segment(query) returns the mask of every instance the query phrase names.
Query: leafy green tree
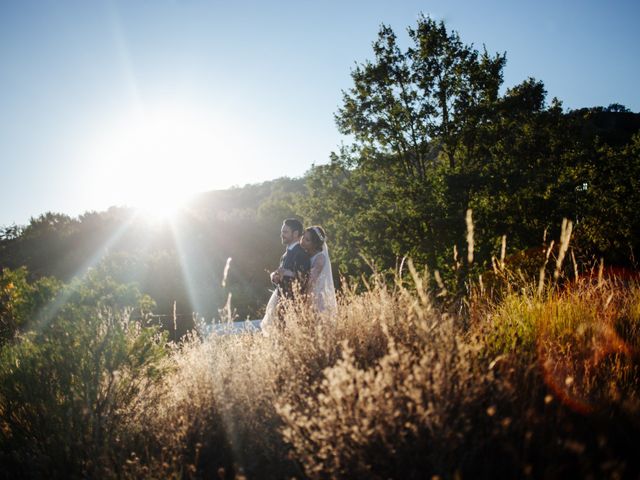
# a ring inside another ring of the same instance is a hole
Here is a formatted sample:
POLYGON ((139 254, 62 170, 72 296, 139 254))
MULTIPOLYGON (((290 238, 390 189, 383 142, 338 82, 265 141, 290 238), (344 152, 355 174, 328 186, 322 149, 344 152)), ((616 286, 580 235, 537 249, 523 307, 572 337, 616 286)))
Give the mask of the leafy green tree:
POLYGON ((489 258, 496 239, 505 234, 511 247, 524 248, 540 244, 544 231, 557 223, 564 217, 571 218, 572 208, 566 198, 572 197, 575 181, 567 175, 568 164, 565 152, 575 143, 559 102, 555 98, 550 106, 546 106, 546 92, 542 83, 533 79, 528 80, 506 91, 505 95, 496 101, 491 119, 479 128, 478 141, 474 142, 474 149, 464 152, 468 160, 465 172, 448 174, 449 185, 456 185, 450 190, 449 205, 458 205, 458 215, 465 208, 473 208, 479 242, 480 258, 489 258))
POLYGON ((451 169, 457 166, 456 151, 467 129, 472 129, 482 117, 482 112, 496 100, 502 80, 502 73, 506 60, 506 55, 482 53, 463 43, 456 32, 448 32, 444 24, 423 16, 418 19, 416 28, 407 29, 413 45, 404 51, 398 46, 396 36, 390 27, 383 25, 373 46, 375 60, 358 65, 351 74, 355 85, 344 94, 343 106, 336 115, 337 125, 342 133, 352 135, 365 153, 377 152, 387 155, 363 155, 361 159, 386 164, 385 160, 397 161, 403 167, 397 171, 407 177, 425 178, 438 162, 438 153, 443 152, 451 169))
POLYGON ((348 223, 363 233, 362 253, 372 253, 373 260, 385 267, 395 266, 400 257, 407 254, 433 268, 443 268, 455 239, 463 238, 464 214, 469 202, 469 181, 460 182, 475 157, 481 125, 492 120, 502 78, 506 55, 482 53, 463 43, 457 33, 447 31, 444 23, 420 16, 416 27, 408 30, 412 45, 403 51, 398 45, 395 33, 387 26, 381 26, 377 41, 373 43, 374 60, 358 65, 352 72, 354 86, 344 93, 343 105, 335 116, 340 132, 355 137, 354 150, 334 156, 335 163, 342 163, 348 183, 343 185, 353 198, 350 203, 347 198, 335 201, 333 192, 324 194, 324 198, 336 202, 346 215, 351 209, 360 213, 357 221, 348 223))
MULTIPOLYGON (((327 232, 332 251, 332 258, 342 274, 358 277, 367 268, 367 263, 373 262, 375 268, 383 270, 396 267, 401 255, 410 255, 417 261, 427 261, 428 254, 433 252, 432 244, 425 244, 425 232, 435 223, 438 210, 432 210, 426 213, 417 206, 416 198, 421 198, 430 205, 437 205, 436 193, 440 187, 434 183, 432 188, 408 190, 413 184, 400 185, 391 180, 387 169, 373 169, 357 167, 349 167, 347 153, 343 151, 340 158, 336 154, 330 164, 313 168, 307 175, 308 194, 299 201, 299 208, 308 223, 322 224, 327 232)), ((433 178, 429 177, 425 181, 431 182, 433 178)))
MULTIPOLYGON (((618 179, 606 165, 617 165, 616 173, 624 170, 619 159, 625 158, 627 172, 634 161, 631 147, 619 152, 639 126, 638 118, 623 106, 614 104, 605 109, 587 109, 589 115, 564 111, 558 99, 547 102, 543 82, 530 78, 499 95, 506 56, 479 51, 462 43, 457 33, 448 31, 443 24, 421 16, 415 28, 408 29, 412 46, 402 50, 392 29, 383 25, 373 46, 374 59, 360 64, 352 71, 353 87, 344 93, 343 105, 335 116, 339 130, 355 139, 354 144, 334 155, 330 166, 312 168, 307 177, 308 194, 301 204, 305 216, 328 226, 338 244, 334 246, 335 258, 345 272, 361 272, 359 252, 386 269, 394 266, 404 254, 441 271, 451 268, 454 245, 461 254, 465 249, 465 210, 474 210, 475 236, 475 261, 481 265, 499 251, 500 237, 506 234, 511 251, 539 245, 545 232, 554 236, 562 218, 574 218, 581 202, 585 243, 619 251, 633 245, 626 227, 609 226, 610 242, 605 242, 595 226, 606 213, 587 204, 594 189, 584 195, 575 189, 586 181, 607 187, 634 200, 630 176, 618 179), (598 144, 611 146, 607 154, 598 144), (604 182, 601 175, 617 183, 604 182)), ((629 225, 635 224, 623 207, 607 206, 629 225)), ((611 198, 623 203, 622 195, 613 194, 611 198)))

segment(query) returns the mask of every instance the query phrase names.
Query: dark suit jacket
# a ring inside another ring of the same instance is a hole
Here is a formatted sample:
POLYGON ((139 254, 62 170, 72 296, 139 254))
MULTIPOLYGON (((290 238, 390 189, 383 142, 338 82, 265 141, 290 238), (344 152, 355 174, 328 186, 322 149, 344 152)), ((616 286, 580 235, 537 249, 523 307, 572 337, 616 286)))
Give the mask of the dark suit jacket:
POLYGON ((299 282, 301 288, 304 288, 310 268, 310 258, 306 251, 298 243, 292 248, 287 250, 281 258, 280 267, 292 271, 296 274, 296 278, 286 277, 283 278, 278 286, 284 296, 289 298, 293 297, 293 288, 292 286, 295 281, 299 282))

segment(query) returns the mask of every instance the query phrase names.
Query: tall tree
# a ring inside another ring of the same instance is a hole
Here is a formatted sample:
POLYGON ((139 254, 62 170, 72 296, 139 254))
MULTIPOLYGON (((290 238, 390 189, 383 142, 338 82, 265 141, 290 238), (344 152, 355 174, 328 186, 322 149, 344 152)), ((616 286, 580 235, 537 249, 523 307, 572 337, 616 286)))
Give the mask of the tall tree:
POLYGON ((356 66, 351 75, 355 85, 343 94, 343 105, 336 115, 337 126, 343 134, 353 135, 363 152, 362 159, 383 162, 396 159, 402 167, 401 173, 409 177, 424 179, 437 162, 439 150, 443 152, 450 168, 457 167, 456 153, 460 140, 467 129, 473 129, 482 118, 482 111, 497 99, 506 58, 504 54, 489 55, 485 49, 482 53, 463 43, 456 32, 448 32, 443 22, 436 22, 428 17, 421 16, 415 29, 409 27, 408 32, 413 45, 403 51, 398 45, 396 35, 390 27, 383 25, 373 46, 375 59, 356 66))
POLYGON ((364 198, 368 211, 361 216, 366 219, 366 242, 379 264, 392 267, 395 258, 408 253, 435 268, 443 265, 445 252, 464 229, 464 210, 468 203, 468 192, 449 180, 450 175, 466 171, 479 142, 481 126, 491 120, 499 93, 506 56, 502 54, 489 55, 463 43, 457 33, 448 31, 443 23, 421 15, 415 28, 408 29, 411 46, 402 50, 392 29, 383 25, 373 46, 374 60, 360 64, 352 71, 353 87, 344 93, 343 104, 335 116, 339 131, 355 138, 355 152, 337 157, 352 171, 352 177, 367 178, 367 184, 353 181, 354 196, 364 198), (373 230, 376 225, 385 225, 382 229, 373 230))

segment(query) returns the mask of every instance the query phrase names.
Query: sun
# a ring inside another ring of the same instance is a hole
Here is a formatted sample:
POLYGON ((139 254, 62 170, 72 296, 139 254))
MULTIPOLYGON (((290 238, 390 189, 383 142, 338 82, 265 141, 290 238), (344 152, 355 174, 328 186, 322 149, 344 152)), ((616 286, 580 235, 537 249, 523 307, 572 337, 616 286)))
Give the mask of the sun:
POLYGON ((219 184, 220 178, 228 175, 234 163, 228 161, 232 153, 229 140, 230 136, 224 125, 198 109, 166 104, 144 109, 134 109, 121 116, 104 130, 97 141, 92 142, 90 154, 94 168, 86 175, 92 178, 90 194, 112 204, 126 205, 137 209, 140 214, 154 220, 167 219, 176 213, 194 194, 211 189, 213 185, 219 184))
POLYGON ((167 198, 159 195, 157 198, 149 197, 148 202, 141 201, 136 204, 135 207, 137 215, 146 220, 153 222, 161 222, 173 220, 180 212, 188 202, 189 198, 180 199, 176 198, 167 198))

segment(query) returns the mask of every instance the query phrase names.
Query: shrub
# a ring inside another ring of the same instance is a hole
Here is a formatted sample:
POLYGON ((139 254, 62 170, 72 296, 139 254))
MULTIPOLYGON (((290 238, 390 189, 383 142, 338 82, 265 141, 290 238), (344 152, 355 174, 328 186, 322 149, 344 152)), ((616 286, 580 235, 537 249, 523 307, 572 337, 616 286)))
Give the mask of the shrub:
POLYGON ((27 477, 79 478, 117 476, 138 436, 141 398, 149 399, 152 387, 162 376, 165 338, 156 327, 143 326, 129 317, 129 312, 118 312, 81 303, 81 299, 95 298, 97 290, 87 285, 76 285, 63 290, 38 321, 32 324, 32 330, 22 334, 0 350, 0 456, 6 478, 27 477), (75 302, 68 302, 74 296, 75 302))
POLYGON ((15 270, 3 269, 0 278, 0 345, 10 341, 19 330, 25 327, 27 322, 35 317, 54 297, 61 287, 61 283, 54 278, 44 277, 32 283, 28 282, 28 273, 25 266, 15 270))

